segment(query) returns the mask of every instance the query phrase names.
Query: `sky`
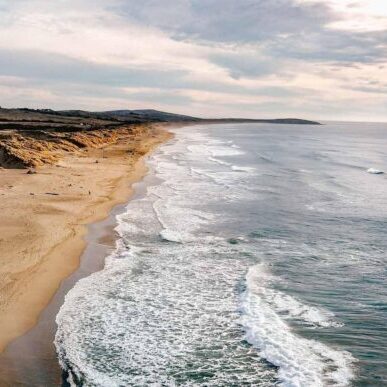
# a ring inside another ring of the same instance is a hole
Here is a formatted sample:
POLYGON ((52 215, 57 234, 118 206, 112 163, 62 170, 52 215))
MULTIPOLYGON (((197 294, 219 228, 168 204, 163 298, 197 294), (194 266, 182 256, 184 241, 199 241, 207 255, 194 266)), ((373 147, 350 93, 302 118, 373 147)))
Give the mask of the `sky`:
POLYGON ((325 120, 387 121, 387 0, 71 0, 0 0, 0 106, 7 107, 101 110, 150 108, 203 117, 232 117, 275 118, 294 117, 325 120))

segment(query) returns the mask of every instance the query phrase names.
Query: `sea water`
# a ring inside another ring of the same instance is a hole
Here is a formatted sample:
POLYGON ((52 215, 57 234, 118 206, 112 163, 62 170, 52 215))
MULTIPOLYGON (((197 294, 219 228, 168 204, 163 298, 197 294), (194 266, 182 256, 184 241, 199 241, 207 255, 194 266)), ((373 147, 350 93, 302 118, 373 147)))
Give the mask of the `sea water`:
POLYGON ((240 124, 191 126, 175 130, 175 138, 160 148, 148 161, 151 172, 142 185, 146 188, 132 200, 118 218, 116 250, 107 258, 104 270, 83 279, 69 292, 57 318, 58 329, 55 342, 60 363, 65 372, 65 380, 72 385, 95 386, 375 386, 387 385, 387 289, 386 272, 387 180, 385 175, 366 173, 371 168, 387 170, 387 126, 380 124, 328 123, 322 126, 240 124))

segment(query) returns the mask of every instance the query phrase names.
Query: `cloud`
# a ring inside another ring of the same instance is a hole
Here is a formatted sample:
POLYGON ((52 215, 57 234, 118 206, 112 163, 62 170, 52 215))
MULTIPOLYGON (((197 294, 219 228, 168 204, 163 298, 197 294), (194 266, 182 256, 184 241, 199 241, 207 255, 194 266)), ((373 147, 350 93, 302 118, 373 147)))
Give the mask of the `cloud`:
MULTIPOLYGON (((208 56, 209 60, 227 70, 232 78, 238 79, 243 77, 252 78, 261 77, 276 73, 278 72, 279 61, 274 60, 270 57, 266 57, 263 55, 253 51, 248 52, 240 50, 234 50, 232 51, 225 51, 215 52, 208 56)), ((285 64, 283 64, 282 70, 284 70, 285 64)))
MULTIPOLYGON (((308 0, 251 0, 247 1, 227 0, 211 0, 204 3, 198 0, 164 1, 145 0, 141 2, 116 2, 113 8, 116 13, 130 22, 150 25, 163 31, 173 40, 184 42, 211 49, 205 56, 209 62, 225 70, 228 76, 236 80, 270 77, 274 74, 286 83, 289 78, 296 77, 302 71, 308 71, 311 65, 317 65, 326 70, 324 75, 336 80, 335 68, 347 68, 365 64, 379 64, 387 62, 387 29, 361 29, 338 28, 334 25, 344 25, 354 14, 357 18, 360 12, 373 20, 378 16, 373 13, 367 13, 369 2, 330 1, 308 0)), ((382 3, 376 0, 372 3, 382 3)))
POLYGON ((311 33, 301 39, 288 38, 271 45, 268 49, 271 55, 284 58, 291 58, 303 61, 308 61, 333 62, 346 64, 351 63, 384 62, 387 57, 387 34, 378 32, 362 33, 354 33, 342 31, 332 31, 328 30, 323 33, 311 33))
MULTIPOLYGON (((137 21, 155 26, 169 33, 174 39, 194 41, 215 46, 223 45, 254 46, 267 56, 288 57, 304 60, 311 60, 353 62, 375 61, 386 56, 387 23, 384 30, 367 32, 333 28, 335 23, 348 22, 346 15, 338 11, 338 3, 326 1, 260 0, 239 1, 235 0, 209 0, 204 3, 200 0, 164 1, 145 0, 141 2, 123 2, 115 10, 132 22, 137 21)), ((236 71, 243 63, 234 61, 236 71)), ((360 8, 352 3, 348 3, 347 8, 360 8)), ((259 68, 264 69, 258 63, 257 70, 259 75, 259 68)))
POLYGON ((169 88, 176 86, 184 87, 184 82, 183 77, 187 72, 176 70, 164 70, 155 68, 145 69, 97 63, 73 58, 63 55, 55 54, 43 51, 29 50, 18 50, 20 51, 0 49, 0 66, 2 75, 14 76, 28 78, 61 82, 68 82, 84 84, 108 85, 112 87, 123 87, 127 86, 169 88))
POLYGON ((351 117, 361 111, 362 117, 366 115, 365 108, 369 109, 369 116, 387 117, 382 108, 387 102, 387 98, 380 80, 387 78, 387 31, 382 1, 316 0, 158 0, 93 0, 75 1, 17 0, 11 1, 0 0, 0 87, 3 92, 0 104, 44 104, 55 107, 104 108, 104 104, 110 108, 127 106, 165 108, 188 114, 219 116, 223 115, 274 116, 303 115, 317 119, 329 115, 329 106, 338 117, 351 117), (15 90, 11 97, 4 90, 15 90), (361 103, 366 97, 368 104, 361 103), (361 14, 366 22, 362 23, 361 14))
POLYGON ((232 0, 209 0, 205 2, 198 0, 183 0, 179 1, 169 0, 163 1, 145 0, 140 2, 128 1, 122 1, 116 9, 124 16, 131 20, 136 21, 140 20, 145 23, 153 25, 170 32, 177 39, 190 39, 223 43, 253 43, 263 39, 274 39, 283 35, 303 33, 314 30, 320 26, 335 20, 328 6, 323 3, 314 3, 300 4, 290 0, 248 0, 244 1, 232 0))

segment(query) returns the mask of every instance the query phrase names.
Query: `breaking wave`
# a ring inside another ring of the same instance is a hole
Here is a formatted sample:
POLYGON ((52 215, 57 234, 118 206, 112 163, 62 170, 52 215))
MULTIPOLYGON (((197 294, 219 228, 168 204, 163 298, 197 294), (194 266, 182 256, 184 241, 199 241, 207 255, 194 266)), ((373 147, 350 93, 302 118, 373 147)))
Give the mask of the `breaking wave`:
POLYGON ((273 364, 279 367, 278 375, 282 386, 348 386, 354 377, 353 368, 354 359, 350 353, 333 349, 320 342, 303 338, 295 334, 279 313, 286 312, 286 318, 301 318, 314 325, 322 327, 336 324, 331 320, 333 315, 305 305, 288 296, 277 293, 266 288, 269 276, 263 266, 259 264, 250 268, 246 277, 246 290, 241 297, 241 305, 242 315, 241 322, 246 331, 246 339, 259 350, 260 355, 273 364))

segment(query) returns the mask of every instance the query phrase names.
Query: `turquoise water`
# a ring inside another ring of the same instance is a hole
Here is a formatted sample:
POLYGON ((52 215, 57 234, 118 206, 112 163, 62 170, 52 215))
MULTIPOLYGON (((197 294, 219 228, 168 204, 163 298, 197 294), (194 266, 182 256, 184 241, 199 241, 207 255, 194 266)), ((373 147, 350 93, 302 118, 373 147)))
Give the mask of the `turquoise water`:
POLYGON ((150 158, 151 173, 142 184, 145 192, 130 202, 123 214, 119 215, 117 231, 120 236, 115 252, 107 259, 105 269, 82 280, 69 292, 57 318, 56 347, 69 384, 91 386, 376 386, 387 385, 386 350, 387 335, 386 238, 387 181, 385 175, 367 173, 368 168, 387 170, 386 142, 387 126, 379 124, 328 123, 324 126, 260 125, 253 124, 198 126, 176 130, 176 137, 150 158))

